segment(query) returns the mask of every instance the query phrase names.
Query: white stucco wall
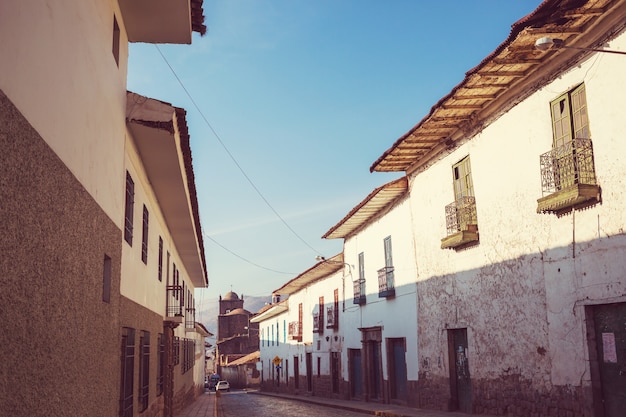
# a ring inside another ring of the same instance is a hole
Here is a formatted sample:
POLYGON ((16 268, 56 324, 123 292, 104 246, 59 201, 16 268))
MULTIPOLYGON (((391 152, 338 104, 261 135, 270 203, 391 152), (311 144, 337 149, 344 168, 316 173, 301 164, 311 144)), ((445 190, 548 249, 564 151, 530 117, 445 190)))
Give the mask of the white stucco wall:
MULTIPOLYGON (((416 280, 417 274, 413 232, 411 226, 410 199, 403 198, 383 216, 375 220, 354 235, 344 239, 344 260, 353 266, 353 280, 359 280, 358 254, 364 253, 366 288, 366 304, 360 306, 352 303, 353 288, 351 282, 347 283, 348 301, 343 319, 340 323, 345 339, 345 346, 342 361, 347 364, 347 349, 360 349, 362 337, 360 328, 381 326, 383 342, 381 346, 383 375, 386 380, 389 376, 386 358, 386 338, 406 338, 406 347, 407 379, 416 381, 418 376, 417 335, 416 280), (391 236, 395 286, 395 298, 381 298, 378 294, 378 278, 377 271, 385 266, 384 239, 391 236)), ((348 366, 343 369, 345 379, 348 380, 348 366)))
MULTIPOLYGON (((536 92, 495 121, 476 136, 424 171, 413 176, 410 183, 420 287, 420 310, 429 313, 419 319, 427 337, 421 337, 422 354, 433 363, 442 363, 432 371, 443 377, 448 376, 445 328, 467 327, 470 347, 470 372, 473 378, 496 378, 513 371, 541 386, 579 384, 589 379, 583 305, 624 299, 626 282, 623 278, 626 262, 623 257, 625 220, 623 186, 624 166, 619 156, 626 152, 626 123, 620 103, 626 91, 623 75, 626 70, 626 60, 619 56, 595 54, 536 92), (602 203, 572 215, 536 214, 537 199, 541 197, 539 155, 551 150, 552 136, 549 103, 583 81, 585 85, 597 180, 602 189, 602 203), (480 241, 479 246, 459 251, 438 249, 446 234, 444 207, 453 201, 452 165, 470 155, 478 218, 480 241)), ((626 49, 626 35, 622 34, 609 45, 622 50, 626 49)))
POLYGON ((0 5, 0 48, 0 87, 79 180, 113 221, 121 227, 123 220, 123 193, 124 181, 120 174, 123 169, 127 59, 128 51, 125 30, 116 2, 107 0, 93 1, 71 0, 22 0, 18 1, 3 1, 0 5), (118 67, 112 54, 114 14, 120 28, 120 58, 118 67), (46 38, 46 43, 37 41, 46 38))
MULTIPOLYGON (((173 285, 173 263, 179 271, 180 286, 184 281, 185 287, 194 292, 195 287, 180 257, 162 213, 157 199, 150 185, 139 155, 133 143, 130 131, 127 131, 127 138, 124 177, 127 169, 134 182, 135 197, 133 223, 133 243, 131 247, 124 239, 122 243, 122 265, 120 291, 122 295, 148 308, 158 314, 166 315, 166 288, 167 284, 173 285), (149 213, 148 248, 148 261, 145 265, 141 258, 143 215, 143 207, 145 203, 149 213), (158 281, 159 235, 163 240, 163 258, 162 281, 158 281), (170 255, 168 264, 168 251, 170 255)), ((184 337, 184 324, 176 329, 177 332, 181 331, 180 337, 184 337)))

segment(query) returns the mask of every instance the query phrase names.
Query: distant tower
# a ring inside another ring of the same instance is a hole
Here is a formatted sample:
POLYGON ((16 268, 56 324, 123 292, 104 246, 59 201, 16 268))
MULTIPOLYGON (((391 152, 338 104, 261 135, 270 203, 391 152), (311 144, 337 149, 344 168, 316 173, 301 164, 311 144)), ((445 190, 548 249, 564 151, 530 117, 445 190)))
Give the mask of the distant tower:
POLYGON ((244 333, 244 327, 248 325, 248 317, 233 320, 233 315, 230 313, 236 310, 242 310, 244 302, 235 292, 230 291, 222 298, 220 295, 219 302, 218 331, 217 338, 218 341, 235 335, 244 333))

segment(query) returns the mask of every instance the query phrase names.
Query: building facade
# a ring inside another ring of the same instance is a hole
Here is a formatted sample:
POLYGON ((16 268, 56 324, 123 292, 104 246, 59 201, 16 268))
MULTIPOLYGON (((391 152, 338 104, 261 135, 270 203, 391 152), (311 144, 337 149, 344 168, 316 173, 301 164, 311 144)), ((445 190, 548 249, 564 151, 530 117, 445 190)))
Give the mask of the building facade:
POLYGON ((241 377, 236 365, 230 370, 231 363, 257 351, 259 347, 259 341, 258 324, 251 322, 252 313, 243 308, 244 304, 243 296, 239 297, 235 292, 230 291, 223 297, 219 296, 219 305, 217 345, 217 371, 223 379, 227 379, 233 387, 240 388, 247 387, 247 378, 241 377))
POLYGON ((626 68, 626 56, 596 50, 626 51, 625 17, 626 5, 623 1, 545 2, 535 12, 515 23, 508 39, 466 75, 464 80, 436 104, 425 118, 392 145, 372 166, 372 171, 399 171, 408 175, 412 223, 417 261, 417 285, 419 377, 417 393, 419 407, 454 409, 472 413, 519 416, 537 415, 618 416, 626 409, 626 391, 620 371, 626 363, 623 320, 626 304, 624 249, 624 201, 620 192, 624 170, 618 156, 623 149, 624 120, 614 111, 625 91, 622 74, 626 68))
POLYGON ((345 366, 341 359, 344 343, 341 322, 344 311, 344 283, 350 282, 350 268, 343 262, 343 255, 339 254, 327 260, 323 259, 312 267, 273 292, 275 301, 288 296, 286 300, 274 303, 251 320, 258 323, 261 341, 260 354, 262 389, 298 394, 324 396, 334 398, 345 398, 346 387, 342 372, 345 366))
POLYGON ((308 281, 311 269, 276 291, 290 296, 260 316, 264 389, 403 404, 418 407, 507 416, 552 415, 617 417, 626 409, 624 375, 626 367, 626 282, 624 197, 621 192, 625 169, 619 160, 626 143, 621 139, 626 128, 619 103, 626 89, 622 74, 626 72, 626 2, 622 0, 545 1, 532 13, 512 25, 510 36, 477 66, 418 123, 373 162, 370 171, 398 172, 402 177, 375 190, 323 237, 345 239, 341 262, 353 286, 352 299, 339 297, 349 305, 340 312, 337 331, 328 335, 328 362, 319 354, 320 365, 294 368, 327 339, 307 327, 306 312, 315 312, 313 285, 329 286, 334 278, 321 274, 319 284, 308 281), (328 378, 330 389, 315 391, 305 381, 328 378), (333 385, 333 366, 340 369, 339 383, 333 385), (301 382, 295 385, 295 368, 301 382))
POLYGON ((408 226, 411 217, 407 177, 401 177, 374 190, 342 220, 328 231, 323 238, 344 238, 343 253, 344 259, 354 271, 349 284, 349 293, 344 298, 346 305, 341 323, 343 336, 345 340, 342 361, 348 365, 343 368, 342 377, 346 382, 346 396, 353 399, 416 406, 418 402, 416 391, 418 380, 417 343, 416 264, 412 230, 408 226))
POLYGON ((192 31, 204 32, 201 0, 155 3, 131 1, 29 1, 5 2, 0 6, 0 38, 12 41, 0 43, 0 201, 0 218, 3 226, 0 301, 2 307, 2 334, 7 335, 0 352, 2 361, 16 365, 0 381, 0 409, 11 410, 14 416, 51 415, 119 416, 168 416, 190 398, 202 376, 194 366, 194 359, 203 353, 202 335, 193 322, 193 290, 208 285, 184 110, 125 91, 129 42, 191 43, 192 31), (169 204, 161 197, 165 184, 154 169, 157 164, 176 162, 164 168, 165 175, 177 174, 169 204), (157 120, 150 118, 150 111, 132 114, 127 104, 138 100, 164 110, 157 120), (175 359, 174 348, 177 339, 184 359, 168 375, 166 361, 175 359), (181 306, 178 317, 170 319, 167 310, 170 294, 181 306), (144 154, 149 141, 159 153, 144 154), (171 221, 180 215, 181 223, 171 221))

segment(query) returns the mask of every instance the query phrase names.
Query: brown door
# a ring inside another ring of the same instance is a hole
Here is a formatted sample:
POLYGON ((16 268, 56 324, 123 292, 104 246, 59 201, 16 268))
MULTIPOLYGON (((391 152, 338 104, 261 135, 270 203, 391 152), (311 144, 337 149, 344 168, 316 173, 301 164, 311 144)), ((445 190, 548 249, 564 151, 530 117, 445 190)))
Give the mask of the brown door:
POLYGON ((452 409, 461 411, 467 413, 472 413, 472 397, 471 382, 469 370, 468 355, 467 329, 453 329, 448 331, 449 354, 450 372, 450 378, 452 409))
POLYGON ((312 360, 312 353, 307 352, 305 357, 306 363, 306 371, 307 387, 307 391, 311 392, 313 390, 312 385, 312 375, 313 371, 312 360))
POLYGON ((626 303, 617 303, 594 306, 594 323, 596 339, 597 355, 604 412, 604 417, 623 417, 626 409, 626 303))

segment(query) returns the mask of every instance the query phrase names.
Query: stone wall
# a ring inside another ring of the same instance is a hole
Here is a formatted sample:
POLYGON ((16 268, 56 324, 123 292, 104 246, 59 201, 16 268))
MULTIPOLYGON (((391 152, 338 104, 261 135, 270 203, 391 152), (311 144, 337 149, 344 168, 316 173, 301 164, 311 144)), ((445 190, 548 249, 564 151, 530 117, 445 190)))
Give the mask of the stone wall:
POLYGON ((0 361, 6 365, 0 373, 0 410, 11 410, 11 417, 30 417, 36 415, 107 417, 117 415, 120 377, 119 295, 122 233, 91 196, 7 97, 0 90, 0 225, 2 236, 0 240, 0 275, 3 289, 0 293, 2 345, 0 349, 0 361), (107 302, 103 300, 103 283, 105 256, 110 259, 110 296, 107 302))

